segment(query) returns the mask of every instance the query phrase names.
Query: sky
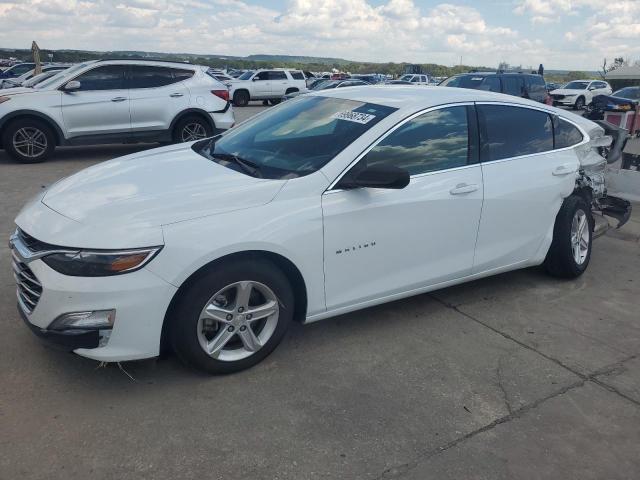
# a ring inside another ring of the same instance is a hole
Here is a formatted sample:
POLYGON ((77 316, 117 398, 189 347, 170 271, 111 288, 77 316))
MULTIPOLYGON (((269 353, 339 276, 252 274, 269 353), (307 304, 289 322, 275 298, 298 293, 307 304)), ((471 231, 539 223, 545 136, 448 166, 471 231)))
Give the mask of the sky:
POLYGON ((0 48, 29 48, 34 39, 42 49, 124 50, 231 55, 278 54, 338 57, 356 61, 433 63, 452 65, 462 62, 467 65, 495 67, 502 61, 528 68, 543 63, 547 69, 598 70, 604 58, 622 56, 633 61, 640 59, 640 0, 387 0, 26 0, 0 0, 0 48))

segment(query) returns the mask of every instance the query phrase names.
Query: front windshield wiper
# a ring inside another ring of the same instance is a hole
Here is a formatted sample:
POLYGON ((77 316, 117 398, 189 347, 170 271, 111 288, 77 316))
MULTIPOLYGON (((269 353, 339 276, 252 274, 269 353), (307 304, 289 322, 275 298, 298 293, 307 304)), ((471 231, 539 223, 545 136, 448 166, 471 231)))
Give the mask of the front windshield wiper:
POLYGON ((222 160, 234 162, 236 164, 246 173, 252 176, 262 178, 263 176, 261 172, 260 167, 255 163, 232 154, 214 152, 209 154, 213 158, 218 158, 222 160))

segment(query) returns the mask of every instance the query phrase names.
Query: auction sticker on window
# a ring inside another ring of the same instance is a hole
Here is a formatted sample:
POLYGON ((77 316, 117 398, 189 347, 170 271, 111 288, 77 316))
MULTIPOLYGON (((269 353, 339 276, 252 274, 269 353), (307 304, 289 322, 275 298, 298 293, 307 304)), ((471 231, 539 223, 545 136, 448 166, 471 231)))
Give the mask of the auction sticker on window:
POLYGON ((349 111, 344 111, 340 112, 337 112, 332 115, 332 118, 349 121, 361 124, 366 124, 375 118, 375 115, 368 114, 359 112, 349 111))

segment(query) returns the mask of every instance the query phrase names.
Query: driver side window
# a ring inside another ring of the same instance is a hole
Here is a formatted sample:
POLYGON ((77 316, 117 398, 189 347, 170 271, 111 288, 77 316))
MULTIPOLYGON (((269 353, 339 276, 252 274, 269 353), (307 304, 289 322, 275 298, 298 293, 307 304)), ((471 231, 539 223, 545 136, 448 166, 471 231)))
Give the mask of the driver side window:
POLYGON ((468 163, 469 130, 467 116, 467 108, 463 105, 435 110, 419 116, 409 121, 394 131, 366 154, 362 160, 363 166, 382 165, 390 165, 407 170, 410 175, 414 175, 441 170, 464 166, 468 163))
POLYGON ((74 79, 80 82, 81 86, 79 90, 80 91, 115 90, 124 89, 124 75, 126 67, 119 65, 107 65, 90 70, 82 74, 74 79))

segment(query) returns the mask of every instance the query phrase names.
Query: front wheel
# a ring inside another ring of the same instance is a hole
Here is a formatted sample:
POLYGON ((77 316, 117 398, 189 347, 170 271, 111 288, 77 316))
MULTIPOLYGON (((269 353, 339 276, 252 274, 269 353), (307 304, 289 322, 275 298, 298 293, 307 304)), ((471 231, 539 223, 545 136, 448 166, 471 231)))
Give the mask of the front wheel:
POLYGON ((45 161, 55 149, 55 138, 50 128, 45 123, 35 119, 21 119, 11 122, 5 129, 2 140, 5 149, 13 158, 22 163, 37 163, 45 161))
POLYGON ((171 322, 171 340, 175 351, 184 362, 198 369, 215 374, 233 373, 250 367, 258 363, 273 351, 283 337, 293 318, 294 298, 291 287, 285 275, 273 264, 265 260, 241 261, 217 266, 198 278, 182 296, 171 322))
POLYGON ((544 263, 545 268, 551 275, 562 278, 575 278, 581 275, 586 271, 591 257, 594 223, 588 203, 581 196, 573 195, 565 199, 556 219, 554 230, 554 235, 552 243, 544 263))
POLYGON ((579 97, 576 101, 574 107, 576 110, 580 110, 584 108, 585 104, 585 100, 583 97, 579 97))

